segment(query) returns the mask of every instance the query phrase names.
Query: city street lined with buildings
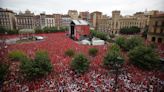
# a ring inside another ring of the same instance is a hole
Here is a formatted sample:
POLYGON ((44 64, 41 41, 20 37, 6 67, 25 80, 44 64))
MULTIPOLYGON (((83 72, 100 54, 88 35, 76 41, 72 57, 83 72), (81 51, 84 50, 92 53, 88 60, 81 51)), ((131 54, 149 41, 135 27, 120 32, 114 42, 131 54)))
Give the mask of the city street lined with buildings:
POLYGON ((40 15, 36 15, 29 10, 26 10, 24 13, 20 11, 18 14, 15 13, 11 10, 1 8, 0 11, 1 16, 0 17, 0 22, 1 20, 0 26, 6 28, 10 30, 29 29, 42 29, 46 27, 56 27, 57 29, 66 28, 67 30, 69 29, 69 25, 72 19, 77 20, 84 20, 88 22, 91 28, 101 32, 104 32, 111 35, 114 34, 119 34, 120 29, 128 27, 132 27, 135 26, 141 29, 142 33, 144 30, 144 29, 150 25, 152 25, 149 29, 150 30, 148 36, 148 40, 151 41, 158 42, 162 42, 163 44, 163 35, 162 35, 158 35, 162 33, 163 34, 163 29, 160 27, 164 26, 164 22, 162 22, 164 14, 161 12, 157 10, 148 11, 140 12, 136 12, 136 13, 132 15, 124 16, 121 15, 121 11, 118 10, 112 11, 112 16, 103 15, 103 13, 98 11, 97 11, 90 13, 87 11, 77 13, 79 12, 76 10, 70 10, 69 9, 68 14, 61 15, 63 14, 54 14, 48 15, 44 13, 40 13, 40 15), (152 29, 153 26, 154 24, 157 27, 153 28, 152 29), (155 21, 157 20, 158 22, 155 21))

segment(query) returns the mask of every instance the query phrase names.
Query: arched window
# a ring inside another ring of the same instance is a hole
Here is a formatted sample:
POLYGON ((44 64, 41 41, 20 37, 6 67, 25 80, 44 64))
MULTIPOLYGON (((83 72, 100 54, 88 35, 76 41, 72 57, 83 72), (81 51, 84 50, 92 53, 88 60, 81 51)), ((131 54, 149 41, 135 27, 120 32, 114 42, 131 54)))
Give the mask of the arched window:
POLYGON ((158 43, 162 43, 162 38, 158 38, 158 43))
POLYGON ((161 33, 163 33, 163 29, 161 27, 160 32, 161 33))
POLYGON ((154 37, 152 37, 152 42, 155 42, 156 38, 154 37))

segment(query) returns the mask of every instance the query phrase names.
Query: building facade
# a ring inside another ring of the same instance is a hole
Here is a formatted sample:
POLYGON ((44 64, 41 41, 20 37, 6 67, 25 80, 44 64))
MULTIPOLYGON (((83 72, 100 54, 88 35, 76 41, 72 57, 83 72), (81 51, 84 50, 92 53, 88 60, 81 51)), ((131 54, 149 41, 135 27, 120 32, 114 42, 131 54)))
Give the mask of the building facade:
POLYGON ((16 14, 16 29, 19 29, 17 30, 22 29, 34 29, 34 13, 31 13, 31 11, 27 10, 26 9, 25 13, 20 12, 17 16, 16 14))
POLYGON ((0 27, 1 27, 11 30, 15 29, 16 25, 15 27, 15 13, 13 11, 6 9, 0 8, 0 27))
POLYGON ((102 16, 102 12, 96 11, 94 13, 93 11, 90 15, 90 23, 91 27, 92 27, 97 30, 98 28, 98 21, 101 17, 102 16))
POLYGON ((69 33, 70 37, 76 39, 76 40, 80 40, 80 38, 85 36, 85 37, 90 35, 90 27, 87 21, 83 20, 72 20, 70 23, 69 33))
POLYGON ((62 15, 60 14, 53 14, 53 15, 55 19, 55 25, 59 30, 62 24, 62 15))
POLYGON ((46 27, 55 27, 56 25, 55 26, 56 22, 55 24, 55 19, 54 15, 46 15, 45 13, 41 13, 40 16, 40 28, 42 29, 46 27))
POLYGON ((53 15, 46 15, 45 22, 45 27, 55 27, 55 19, 53 15))
POLYGON ((35 17, 34 15, 34 25, 35 27, 33 28, 37 29, 41 29, 41 20, 40 22, 41 18, 40 20, 40 15, 36 15, 35 17))
POLYGON ((111 27, 111 21, 110 23, 111 18, 108 16, 104 15, 103 14, 99 20, 98 18, 98 26, 97 24, 98 28, 97 30, 100 31, 107 33, 110 31, 111 27))
POLYGON ((146 27, 148 24, 148 17, 146 16, 145 15, 143 12, 138 12, 136 13, 132 16, 122 16, 120 13, 120 11, 112 11, 112 17, 101 17, 98 21, 98 29, 96 30, 105 32, 109 34, 118 34, 121 28, 128 27, 136 26, 142 29, 146 27))
POLYGON ((159 43, 164 43, 164 13, 162 14, 157 14, 153 16, 150 17, 150 22, 149 26, 148 35, 147 37, 149 41, 159 43))
POLYGON ((68 14, 72 19, 78 19, 78 11, 76 10, 70 10, 69 9, 68 14))
POLYGON ((41 13, 40 16, 40 22, 41 28, 42 30, 45 26, 45 22, 46 14, 45 13, 41 13))
POLYGON ((70 26, 71 18, 69 15, 62 15, 62 27, 69 27, 70 26))
POLYGON ((90 13, 87 11, 83 12, 81 12, 80 11, 79 16, 81 19, 89 22, 90 20, 90 13))

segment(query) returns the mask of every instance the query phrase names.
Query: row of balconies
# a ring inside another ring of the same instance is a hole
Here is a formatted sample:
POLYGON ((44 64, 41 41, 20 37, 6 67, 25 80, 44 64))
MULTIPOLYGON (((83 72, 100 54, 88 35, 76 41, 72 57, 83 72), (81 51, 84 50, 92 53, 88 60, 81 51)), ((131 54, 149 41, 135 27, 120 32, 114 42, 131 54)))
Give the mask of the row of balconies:
POLYGON ((157 27, 159 28, 155 27, 156 28, 152 27, 149 27, 149 33, 152 34, 164 34, 164 28, 161 28, 157 27))
POLYGON ((160 27, 164 26, 164 21, 155 21, 150 23, 155 27, 160 27))
POLYGON ((10 16, 8 14, 2 15, 0 12, 0 17, 2 18, 6 18, 10 16))
POLYGON ((148 35, 155 35, 160 36, 164 36, 164 33, 161 33, 149 32, 148 35))

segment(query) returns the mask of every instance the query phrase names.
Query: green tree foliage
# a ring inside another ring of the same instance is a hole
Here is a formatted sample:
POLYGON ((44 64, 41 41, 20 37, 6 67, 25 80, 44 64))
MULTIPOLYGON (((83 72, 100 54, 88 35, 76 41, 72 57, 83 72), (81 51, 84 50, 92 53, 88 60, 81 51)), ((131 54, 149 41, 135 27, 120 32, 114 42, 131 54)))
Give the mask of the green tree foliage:
POLYGON ((132 50, 129 52, 129 55, 128 53, 131 63, 143 69, 148 69, 149 70, 157 68, 159 64, 159 58, 157 54, 155 53, 154 49, 150 48, 152 47, 150 47, 140 46, 136 47, 132 50))
POLYGON ((3 82, 9 70, 9 66, 6 64, 0 63, 0 87, 3 82))
POLYGON ((148 27, 147 25, 144 29, 143 33, 142 34, 142 38, 143 36, 146 40, 148 32, 148 27))
POLYGON ((148 31, 146 30, 144 30, 143 34, 142 32, 142 38, 143 36, 146 40, 147 36, 148 31))
POLYGON ((17 50, 10 52, 8 55, 10 59, 15 61, 19 61, 25 57, 26 57, 25 53, 21 51, 17 50))
POLYGON ((24 58, 21 60, 20 69, 20 70, 23 74, 25 78, 29 79, 33 79, 37 76, 35 75, 34 77, 33 72, 34 67, 33 69, 33 67, 34 61, 33 61, 28 58, 24 58))
POLYGON ((114 46, 113 44, 111 48, 107 53, 107 54, 104 58, 104 59, 103 63, 105 67, 112 68, 117 68, 115 66, 117 65, 121 67, 123 65, 124 61, 124 60, 120 54, 120 49, 118 45, 114 44, 114 46))
POLYGON ((140 28, 136 27, 137 26, 133 26, 129 28, 125 28, 127 27, 121 29, 120 32, 120 34, 135 34, 140 32, 140 28))
POLYGON ((40 29, 41 28, 36 28, 35 31, 35 33, 44 33, 44 30, 40 29))
POLYGON ((144 45, 144 42, 142 38, 137 36, 132 36, 134 37, 131 37, 125 41, 124 49, 128 51, 136 47, 137 46, 144 45))
POLYGON ((156 49, 157 48, 157 44, 153 43, 149 43, 151 44, 147 45, 153 49, 156 49))
POLYGON ((126 37, 118 37, 117 39, 116 37, 115 43, 118 44, 121 48, 124 47, 126 39, 124 38, 126 37))
POLYGON ((119 45, 115 44, 111 44, 113 45, 111 46, 110 51, 112 51, 119 52, 119 54, 121 50, 120 49, 119 45))
POLYGON ((90 56, 96 56, 98 52, 98 49, 96 48, 90 48, 88 52, 90 56))
POLYGON ((111 72, 115 73, 115 77, 114 92, 115 92, 117 88, 118 84, 118 80, 119 74, 124 63, 124 59, 122 57, 120 53, 120 49, 118 45, 117 44, 113 44, 110 49, 107 53, 107 54, 104 58, 103 62, 104 66, 112 70, 115 70, 111 72))
POLYGON ((105 34, 105 33, 93 30, 90 30, 92 36, 94 36, 103 40, 107 40, 107 34, 105 34))
POLYGON ((39 78, 45 75, 46 75, 52 71, 53 67, 48 56, 48 53, 44 51, 37 51, 35 57, 35 59, 33 61, 29 59, 24 58, 23 60, 22 58, 22 62, 20 67, 22 72, 25 76, 26 78, 31 80, 32 79, 39 78))
POLYGON ((37 28, 35 29, 35 33, 52 33, 59 32, 63 32, 69 28, 65 27, 60 27, 60 29, 57 29, 57 27, 44 27, 43 29, 37 28))
POLYGON ((75 55, 75 53, 73 49, 68 49, 65 53, 65 55, 71 57, 75 55))
POLYGON ((40 73, 40 75, 44 75, 49 73, 49 71, 50 73, 52 69, 52 65, 48 56, 48 53, 45 51, 37 51, 35 57, 34 61, 35 59, 35 63, 36 67, 37 67, 42 71, 37 73, 40 73))
POLYGON ((12 30, 1 27, 0 28, 0 34, 18 34, 18 30, 12 30))
POLYGON ((51 28, 47 27, 44 27, 43 30, 45 33, 55 32, 59 31, 57 29, 57 27, 49 27, 51 28))
POLYGON ((59 28, 61 29, 59 30, 64 31, 68 31, 69 29, 69 27, 65 26, 59 28))
POLYGON ((42 29, 44 30, 43 31, 46 33, 57 32, 62 32, 66 30, 64 28, 62 28, 59 30, 58 31, 57 27, 46 27, 42 29))
POLYGON ((71 68, 77 73, 83 73, 88 70, 89 66, 89 62, 87 58, 82 54, 79 54, 75 56, 71 63, 71 68))
POLYGON ((16 29, 12 30, 8 30, 7 33, 8 34, 18 34, 18 30, 14 30, 16 29))
POLYGON ((6 32, 8 31, 4 28, 2 27, 0 27, 0 28, 0 33, 3 34, 6 32))

